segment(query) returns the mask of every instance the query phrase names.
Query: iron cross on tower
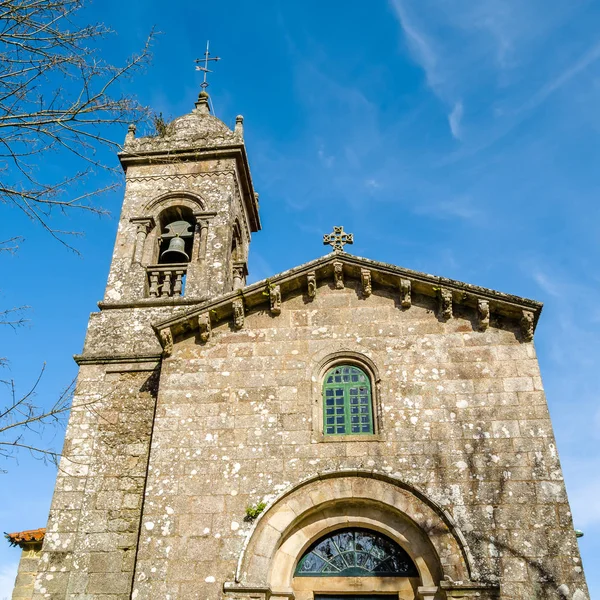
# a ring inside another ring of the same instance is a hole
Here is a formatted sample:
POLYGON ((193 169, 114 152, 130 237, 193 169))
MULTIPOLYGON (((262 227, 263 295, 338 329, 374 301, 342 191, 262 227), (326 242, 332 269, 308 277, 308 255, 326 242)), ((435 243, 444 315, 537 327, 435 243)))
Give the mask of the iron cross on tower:
POLYGON ((323 245, 331 245, 335 251, 344 252, 344 244, 353 244, 353 234, 344 232, 343 230, 343 226, 334 226, 333 229, 334 229, 333 233, 323 235, 323 245))
POLYGON ((210 57, 209 46, 209 40, 207 42, 206 50, 204 54, 204 59, 200 58, 195 60, 196 64, 196 71, 203 71, 203 81, 201 84, 202 89, 205 91, 209 84, 207 81, 207 74, 211 72, 208 68, 208 63, 211 61, 216 61, 220 60, 220 57, 210 57))

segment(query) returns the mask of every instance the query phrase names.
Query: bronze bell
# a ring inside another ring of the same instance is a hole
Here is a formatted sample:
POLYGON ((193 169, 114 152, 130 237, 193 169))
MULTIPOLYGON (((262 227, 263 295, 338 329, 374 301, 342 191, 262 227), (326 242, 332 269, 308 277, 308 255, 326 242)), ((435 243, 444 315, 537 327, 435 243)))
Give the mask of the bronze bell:
POLYGON ((185 242, 184 237, 190 237, 193 235, 190 230, 190 224, 185 221, 176 221, 166 225, 166 230, 161 237, 164 240, 169 239, 169 245, 167 249, 161 253, 161 261, 169 263, 176 263, 189 262, 190 258, 185 251, 185 242))
POLYGON ((168 248, 161 254, 161 260, 171 263, 189 262, 189 257, 185 251, 185 240, 180 237, 174 237, 170 239, 168 248))

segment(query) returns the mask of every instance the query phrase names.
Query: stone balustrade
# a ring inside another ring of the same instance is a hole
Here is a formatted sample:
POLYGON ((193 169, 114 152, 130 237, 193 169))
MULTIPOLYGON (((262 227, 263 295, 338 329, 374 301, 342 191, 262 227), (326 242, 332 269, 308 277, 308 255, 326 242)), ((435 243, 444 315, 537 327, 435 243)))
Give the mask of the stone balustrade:
POLYGON ((161 297, 177 297, 183 295, 184 285, 184 280, 187 269, 187 263, 179 264, 153 265, 146 267, 148 278, 148 296, 156 298, 161 297))

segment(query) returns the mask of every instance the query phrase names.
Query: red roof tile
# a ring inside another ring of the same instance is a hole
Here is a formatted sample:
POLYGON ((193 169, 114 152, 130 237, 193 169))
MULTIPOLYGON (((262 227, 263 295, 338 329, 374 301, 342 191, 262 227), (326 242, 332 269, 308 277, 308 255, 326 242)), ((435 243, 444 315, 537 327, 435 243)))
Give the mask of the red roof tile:
POLYGON ((43 541, 46 530, 45 528, 38 528, 40 529, 22 531, 13 533, 5 533, 5 536, 12 546, 19 546, 23 547, 25 544, 39 542, 43 541))

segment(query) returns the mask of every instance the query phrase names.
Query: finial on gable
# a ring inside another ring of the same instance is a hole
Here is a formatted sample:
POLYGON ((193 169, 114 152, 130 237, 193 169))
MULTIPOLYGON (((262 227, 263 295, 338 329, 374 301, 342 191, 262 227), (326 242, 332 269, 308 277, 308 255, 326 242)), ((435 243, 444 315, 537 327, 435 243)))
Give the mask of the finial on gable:
POLYGON ((210 114, 209 98, 209 94, 203 89, 199 94, 198 99, 195 104, 196 109, 199 113, 204 114, 210 114))
POLYGON ((242 137, 243 137, 243 131, 244 133, 243 126, 244 118, 241 114, 236 117, 235 129, 233 130, 242 137))

